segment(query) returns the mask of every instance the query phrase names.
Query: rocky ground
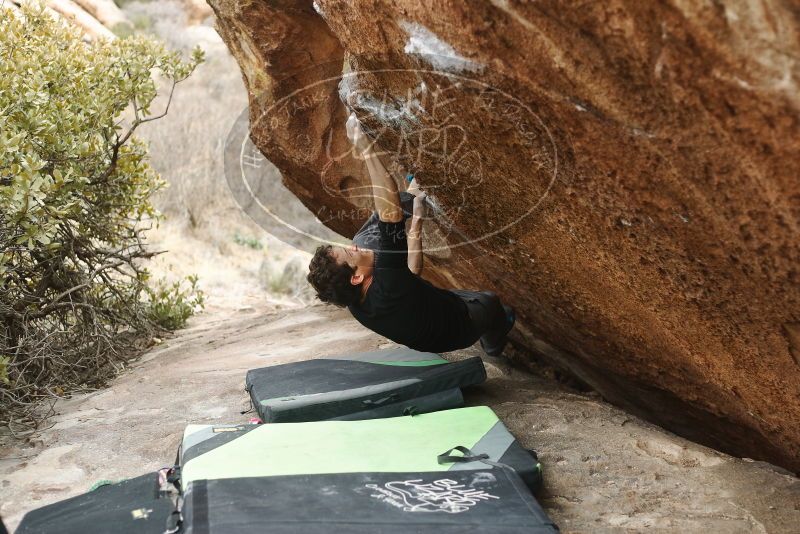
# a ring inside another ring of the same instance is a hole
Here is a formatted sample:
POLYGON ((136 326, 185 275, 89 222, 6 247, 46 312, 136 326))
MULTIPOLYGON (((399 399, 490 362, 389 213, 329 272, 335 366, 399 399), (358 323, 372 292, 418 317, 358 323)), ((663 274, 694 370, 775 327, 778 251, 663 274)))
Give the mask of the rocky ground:
MULTIPOLYGON (((58 402, 52 425, 25 444, 8 442, 0 450, 0 485, 3 497, 0 513, 13 529, 26 511, 85 491, 97 480, 130 477, 171 463, 186 423, 243 422, 250 417, 239 413, 249 405, 243 388, 246 369, 350 351, 362 351, 390 345, 387 341, 361 327, 344 312, 321 306, 291 309, 274 303, 234 307, 214 306, 191 321, 190 327, 151 350, 104 390, 58 402)), ((800 480, 771 465, 734 458, 694 444, 613 408, 592 394, 582 394, 508 366, 501 360, 487 361, 489 379, 485 385, 467 391, 467 403, 490 405, 523 444, 539 451, 546 470, 546 484, 538 499, 564 532, 614 532, 652 530, 719 533, 796 532, 800 521, 800 480)), ((472 349, 450 355, 459 359, 477 353, 472 349)))

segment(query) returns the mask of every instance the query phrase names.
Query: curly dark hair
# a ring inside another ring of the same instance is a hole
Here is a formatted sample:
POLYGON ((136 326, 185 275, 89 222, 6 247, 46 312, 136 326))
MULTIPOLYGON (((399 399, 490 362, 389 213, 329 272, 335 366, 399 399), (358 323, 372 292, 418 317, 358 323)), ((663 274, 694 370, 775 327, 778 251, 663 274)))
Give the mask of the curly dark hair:
POLYGON ((320 300, 341 307, 345 307, 357 303, 360 297, 360 286, 351 284, 350 278, 355 273, 355 269, 345 263, 339 265, 331 253, 333 247, 329 245, 323 245, 317 248, 309 265, 309 273, 307 277, 308 282, 314 287, 320 300))

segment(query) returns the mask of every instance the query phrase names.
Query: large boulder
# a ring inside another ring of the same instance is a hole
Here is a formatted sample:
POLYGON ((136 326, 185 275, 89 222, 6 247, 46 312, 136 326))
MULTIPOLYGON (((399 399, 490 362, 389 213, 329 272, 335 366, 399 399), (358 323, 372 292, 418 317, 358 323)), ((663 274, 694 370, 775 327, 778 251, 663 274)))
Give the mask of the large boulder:
POLYGON ((112 29, 119 25, 132 25, 126 16, 113 0, 73 0, 75 4, 84 10, 107 28, 112 29))
POLYGON ((363 219, 365 173, 362 165, 348 155, 343 125, 347 112, 342 99, 355 109, 386 152, 385 160, 412 169, 433 198, 439 235, 449 246, 432 249, 429 277, 444 286, 491 289, 517 309, 518 325, 513 335, 516 344, 581 378, 612 402, 691 439, 730 452, 800 470, 800 108, 800 12, 780 0, 625 2, 512 1, 433 3, 404 0, 304 1, 209 0, 217 15, 219 30, 241 67, 251 98, 252 140, 279 169, 287 186, 322 220, 342 235, 351 235, 363 219))

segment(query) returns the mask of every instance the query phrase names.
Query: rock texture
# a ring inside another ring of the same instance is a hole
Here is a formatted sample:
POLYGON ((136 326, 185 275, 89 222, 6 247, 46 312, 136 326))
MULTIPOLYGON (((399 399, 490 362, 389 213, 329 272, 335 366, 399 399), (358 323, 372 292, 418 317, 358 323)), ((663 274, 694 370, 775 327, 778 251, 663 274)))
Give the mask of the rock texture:
POLYGON ((252 139, 281 172, 285 183, 321 220, 343 235, 351 235, 362 219, 364 168, 346 153, 341 98, 357 111, 390 160, 413 170, 434 199, 438 229, 450 247, 432 252, 431 278, 442 285, 493 289, 517 309, 519 321, 513 337, 519 345, 581 378, 610 401, 693 440, 730 452, 800 470, 800 119, 799 106, 800 12, 794 3, 779 0, 671 1, 654 4, 619 0, 579 4, 565 1, 415 2, 406 0, 302 1, 211 0, 222 36, 239 62, 251 96, 252 139))
MULTIPOLYGON (((130 24, 125 16, 112 0, 49 0, 43 3, 48 13, 57 20, 62 20, 81 29, 84 35, 84 40, 89 41, 100 38, 112 40, 117 37, 110 29, 121 25, 130 24)), ((6 2, 0 2, 0 8, 6 9, 3 15, 10 12, 16 16, 22 16, 21 6, 28 0, 13 0, 6 2)))
POLYGON ((49 0, 45 3, 49 9, 58 16, 81 28, 88 37, 93 39, 102 38, 112 40, 117 36, 97 18, 95 14, 87 10, 78 3, 70 0, 49 0))
POLYGON ((203 0, 182 0, 182 4, 187 16, 187 22, 191 25, 200 24, 204 22, 208 17, 212 16, 213 13, 209 5, 203 0))
POLYGON ((107 28, 111 29, 120 24, 126 25, 130 25, 130 22, 122 11, 113 0, 74 0, 74 4, 76 4, 96 19, 107 28))

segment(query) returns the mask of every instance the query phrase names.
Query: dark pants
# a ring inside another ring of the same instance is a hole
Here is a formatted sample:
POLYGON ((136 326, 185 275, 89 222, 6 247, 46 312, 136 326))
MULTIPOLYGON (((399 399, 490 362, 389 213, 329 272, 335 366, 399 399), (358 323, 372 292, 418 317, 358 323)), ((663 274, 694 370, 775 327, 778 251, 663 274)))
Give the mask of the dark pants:
POLYGON ((507 311, 500 299, 495 293, 487 291, 452 290, 466 303, 471 321, 476 335, 480 340, 484 351, 493 356, 499 355, 505 345, 506 335, 512 326, 509 321, 507 311))

